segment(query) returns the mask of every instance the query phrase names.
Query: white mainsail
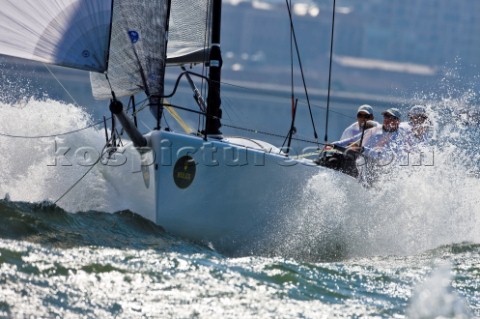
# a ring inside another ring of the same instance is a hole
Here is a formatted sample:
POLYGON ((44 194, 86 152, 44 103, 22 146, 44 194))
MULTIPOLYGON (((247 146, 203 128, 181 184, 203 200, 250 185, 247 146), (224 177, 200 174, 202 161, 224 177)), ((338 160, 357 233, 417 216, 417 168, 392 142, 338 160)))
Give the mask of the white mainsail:
POLYGON ((113 90, 117 97, 132 95, 144 90, 149 96, 163 96, 163 80, 167 55, 173 63, 201 62, 207 60, 208 34, 210 29, 209 18, 211 0, 171 1, 170 20, 168 7, 170 0, 52 0, 47 1, 31 0, 0 0, 0 54, 7 55, 52 64, 95 72, 91 74, 93 96, 98 99, 111 99, 113 90), (168 24, 170 37, 168 38, 167 30, 168 24), (168 54, 166 47, 168 39, 168 54))
POLYGON ((108 47, 110 32, 112 1, 84 0, 51 0, 47 1, 29 0, 0 0, 0 54, 68 67, 91 71, 104 72, 107 66, 108 47))

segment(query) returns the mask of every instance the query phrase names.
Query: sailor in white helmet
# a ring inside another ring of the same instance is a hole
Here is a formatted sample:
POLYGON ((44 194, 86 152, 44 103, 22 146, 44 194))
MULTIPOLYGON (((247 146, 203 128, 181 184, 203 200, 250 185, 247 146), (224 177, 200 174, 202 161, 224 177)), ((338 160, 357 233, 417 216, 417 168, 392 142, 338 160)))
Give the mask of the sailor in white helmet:
POLYGON ((406 142, 405 138, 406 134, 404 130, 399 129, 401 117, 400 111, 396 108, 390 108, 383 112, 382 111, 383 119, 383 124, 375 127, 366 132, 363 141, 362 146, 353 144, 351 147, 353 150, 358 151, 371 158, 379 158, 387 151, 397 152, 404 148, 406 142))
POLYGON ((430 139, 432 131, 432 124, 429 119, 426 107, 422 105, 414 105, 408 112, 408 116, 409 122, 400 122, 400 129, 407 131, 408 137, 408 143, 412 146, 419 144, 428 142, 430 139))
POLYGON ((389 166, 402 161, 404 156, 408 156, 407 131, 399 128, 401 117, 400 111, 396 108, 390 108, 383 112, 383 124, 366 131, 361 145, 355 143, 346 149, 359 153, 363 155, 357 159, 357 167, 359 171, 359 178, 364 181, 366 185, 370 185, 384 169, 389 166))
POLYGON ((376 126, 378 123, 374 121, 373 108, 369 105, 365 104, 359 107, 357 113, 357 121, 353 123, 345 129, 340 139, 341 140, 347 139, 359 134, 363 131, 362 128, 364 124, 368 121, 372 121, 376 126))

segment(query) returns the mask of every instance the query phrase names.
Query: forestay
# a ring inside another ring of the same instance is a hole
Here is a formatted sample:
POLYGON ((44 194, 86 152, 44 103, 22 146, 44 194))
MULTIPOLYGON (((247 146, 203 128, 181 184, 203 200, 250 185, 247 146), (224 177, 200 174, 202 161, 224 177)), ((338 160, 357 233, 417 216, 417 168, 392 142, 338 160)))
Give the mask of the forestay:
POLYGON ((111 1, 85 0, 51 0, 47 1, 31 0, 0 0, 0 54, 68 67, 99 72, 104 72, 107 67, 108 43, 109 39, 112 7, 111 1))

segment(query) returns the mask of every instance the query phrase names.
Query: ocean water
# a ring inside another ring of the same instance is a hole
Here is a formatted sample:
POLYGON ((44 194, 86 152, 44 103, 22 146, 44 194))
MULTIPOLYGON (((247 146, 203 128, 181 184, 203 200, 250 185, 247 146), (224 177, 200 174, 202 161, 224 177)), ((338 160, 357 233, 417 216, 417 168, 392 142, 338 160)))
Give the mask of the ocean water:
POLYGON ((412 161, 368 191, 362 198, 353 197, 333 182, 329 185, 320 174, 306 182, 301 201, 292 208, 288 236, 278 235, 271 251, 261 255, 229 256, 208 246, 175 237, 141 216, 150 205, 141 187, 132 181, 131 175, 140 174, 134 165, 119 165, 115 174, 108 173, 103 162, 93 166, 105 143, 103 123, 97 124, 86 109, 50 98, 4 99, 0 104, 0 142, 2 150, 0 158, 0 260, 0 318, 361 318, 480 318, 480 182, 478 171, 478 124, 470 112, 475 109, 473 92, 467 92, 459 97, 438 98, 436 104, 428 104, 435 129, 434 145, 426 150, 426 162, 412 161))
POLYGON ((5 318, 333 318, 472 318, 480 315, 479 265, 480 244, 466 243, 444 245, 412 255, 386 255, 350 257, 327 261, 303 261, 297 258, 251 256, 232 258, 195 244, 168 235, 161 228, 130 212, 118 212, 114 214, 95 212, 71 214, 52 204, 0 201, 2 220, 0 246, 0 282, 1 286, 0 317, 5 318))

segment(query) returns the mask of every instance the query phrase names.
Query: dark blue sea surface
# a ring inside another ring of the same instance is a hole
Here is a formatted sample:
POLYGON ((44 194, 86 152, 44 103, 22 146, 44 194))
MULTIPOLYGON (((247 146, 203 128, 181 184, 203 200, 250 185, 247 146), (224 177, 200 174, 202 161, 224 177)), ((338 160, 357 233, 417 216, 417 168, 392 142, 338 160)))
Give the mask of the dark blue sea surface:
POLYGON ((343 318, 373 317, 378 318, 472 318, 480 315, 480 244, 464 242, 446 245, 410 256, 375 256, 342 258, 325 261, 321 255, 315 260, 290 259, 279 256, 256 256, 234 257, 225 256, 204 246, 171 236, 160 227, 129 211, 123 211, 112 214, 92 211, 72 214, 50 203, 30 203, 1 200, 0 205, 1 224, 0 229, 0 317, 7 318, 328 318, 336 317, 343 318))

